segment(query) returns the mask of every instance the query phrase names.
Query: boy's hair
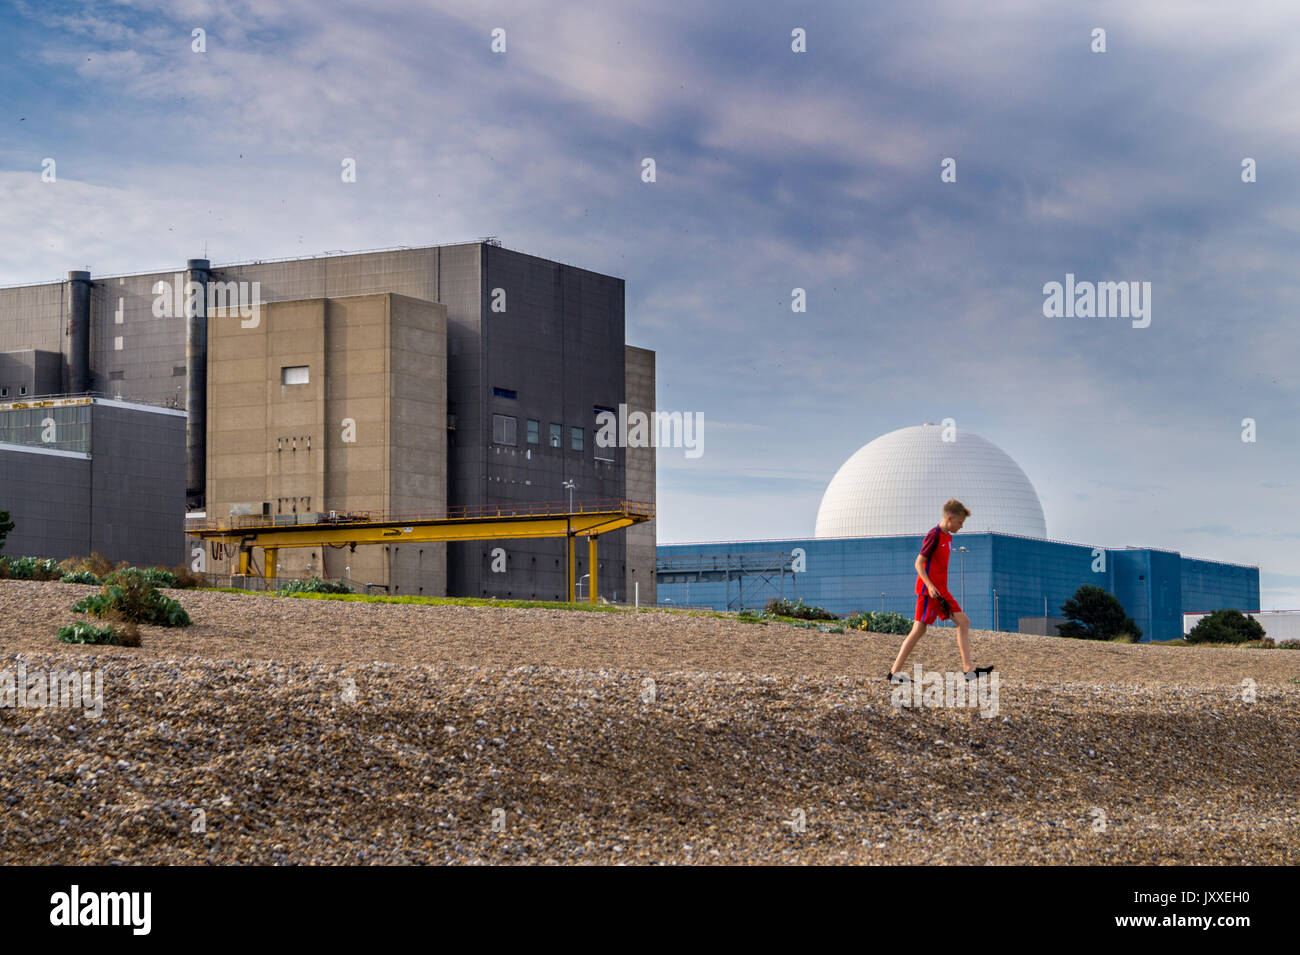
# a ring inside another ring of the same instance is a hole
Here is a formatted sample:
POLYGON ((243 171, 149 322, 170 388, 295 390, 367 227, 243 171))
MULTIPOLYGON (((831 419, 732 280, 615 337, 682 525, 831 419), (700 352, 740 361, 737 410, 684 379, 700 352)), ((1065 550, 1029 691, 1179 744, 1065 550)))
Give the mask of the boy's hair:
POLYGON ((954 498, 948 500, 941 508, 944 513, 965 518, 970 516, 970 510, 963 504, 954 498))

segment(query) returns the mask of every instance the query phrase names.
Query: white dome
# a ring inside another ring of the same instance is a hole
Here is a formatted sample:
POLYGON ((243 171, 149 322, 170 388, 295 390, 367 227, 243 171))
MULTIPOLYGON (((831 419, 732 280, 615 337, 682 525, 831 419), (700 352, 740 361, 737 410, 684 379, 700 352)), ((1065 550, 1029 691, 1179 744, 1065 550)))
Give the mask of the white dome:
POLYGON ((862 447, 846 461, 830 482, 818 510, 815 537, 900 536, 923 535, 939 521, 942 504, 954 497, 971 509, 962 531, 969 533, 990 531, 1040 538, 1047 537, 1043 511, 1034 487, 1015 461, 995 445, 968 431, 952 431, 952 441, 943 441, 944 428, 930 424, 891 431, 862 447))

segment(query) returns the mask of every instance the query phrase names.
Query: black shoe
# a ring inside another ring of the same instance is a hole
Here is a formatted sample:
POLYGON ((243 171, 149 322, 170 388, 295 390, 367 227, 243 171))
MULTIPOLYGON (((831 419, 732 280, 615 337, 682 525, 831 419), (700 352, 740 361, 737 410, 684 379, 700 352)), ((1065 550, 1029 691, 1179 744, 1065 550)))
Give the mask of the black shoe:
POLYGON ((891 670, 889 673, 888 678, 890 683, 898 684, 904 682, 911 682, 910 677, 905 672, 901 671, 895 672, 891 670))
POLYGON ((972 671, 966 671, 964 674, 967 680, 978 680, 981 675, 992 673, 995 670, 994 666, 987 666, 985 667, 978 667, 972 671))

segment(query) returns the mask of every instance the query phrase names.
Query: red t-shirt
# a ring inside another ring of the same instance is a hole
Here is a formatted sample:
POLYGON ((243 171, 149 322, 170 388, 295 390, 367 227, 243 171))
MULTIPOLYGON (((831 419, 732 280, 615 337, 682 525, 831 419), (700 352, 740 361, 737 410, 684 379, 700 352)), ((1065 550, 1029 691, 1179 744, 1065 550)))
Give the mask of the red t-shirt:
MULTIPOLYGON (((947 594, 947 572, 951 548, 952 535, 935 526, 925 536, 920 553, 924 560, 925 572, 936 587, 943 593, 947 594)), ((926 586, 919 574, 914 591, 918 595, 927 593, 926 586)))

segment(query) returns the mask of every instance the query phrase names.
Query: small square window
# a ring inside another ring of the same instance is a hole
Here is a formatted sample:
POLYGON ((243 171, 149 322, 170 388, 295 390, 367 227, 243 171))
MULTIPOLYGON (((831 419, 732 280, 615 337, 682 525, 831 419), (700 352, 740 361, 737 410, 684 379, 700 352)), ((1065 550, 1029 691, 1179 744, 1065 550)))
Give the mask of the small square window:
POLYGON ((309 366, 286 366, 282 368, 282 386, 309 384, 309 366))
POLYGON ((551 447, 556 448, 560 448, 562 443, 562 426, 557 423, 550 423, 550 429, 549 442, 551 447))
POLYGON ((9 393, 9 389, 6 387, 2 387, 4 388, 0 388, 0 397, 8 397, 9 393))
POLYGON ((580 427, 571 427, 571 449, 575 451, 582 451, 584 446, 584 429, 580 427))
POLYGON ((532 419, 527 419, 527 430, 526 439, 528 444, 539 445, 540 422, 532 419))
POLYGON ((26 386, 19 386, 19 392, 20 396, 27 394, 27 390, 26 386))
POLYGON ((495 444, 516 445, 516 437, 517 419, 511 416, 493 414, 493 440, 495 444))

